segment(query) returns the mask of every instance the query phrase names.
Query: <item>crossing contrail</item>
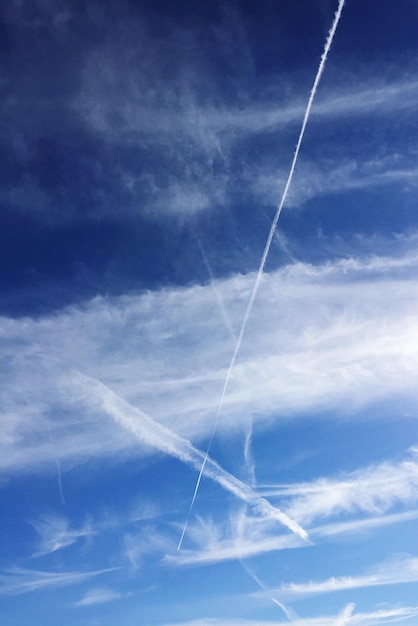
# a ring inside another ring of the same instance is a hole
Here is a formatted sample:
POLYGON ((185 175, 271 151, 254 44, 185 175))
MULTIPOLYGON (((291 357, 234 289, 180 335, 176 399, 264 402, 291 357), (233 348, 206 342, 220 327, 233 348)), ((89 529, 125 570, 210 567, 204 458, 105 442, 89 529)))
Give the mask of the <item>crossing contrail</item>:
MULTIPOLYGON (((339 0, 338 7, 324 47, 320 62, 310 94, 304 116, 285 187, 274 217, 267 239, 259 267, 234 350, 227 373, 218 407, 216 421, 206 450, 206 454, 197 479, 186 522, 183 530, 182 537, 184 536, 196 498, 206 463, 219 422, 227 389, 237 356, 239 352, 245 331, 260 284, 268 254, 270 249, 276 227, 290 188, 303 139, 313 103, 316 93, 342 12, 346 0, 339 0)), ((179 548, 182 546, 180 540, 179 548)))
POLYGON ((228 472, 203 452, 193 446, 191 442, 155 421, 148 415, 119 396, 106 385, 100 381, 76 372, 73 376, 72 382, 84 390, 86 402, 96 407, 100 406, 118 424, 132 433, 139 442, 157 449, 189 465, 198 470, 205 459, 204 474, 230 493, 249 505, 260 515, 279 522, 303 539, 307 539, 307 533, 296 521, 291 519, 279 509, 253 491, 250 487, 228 472))

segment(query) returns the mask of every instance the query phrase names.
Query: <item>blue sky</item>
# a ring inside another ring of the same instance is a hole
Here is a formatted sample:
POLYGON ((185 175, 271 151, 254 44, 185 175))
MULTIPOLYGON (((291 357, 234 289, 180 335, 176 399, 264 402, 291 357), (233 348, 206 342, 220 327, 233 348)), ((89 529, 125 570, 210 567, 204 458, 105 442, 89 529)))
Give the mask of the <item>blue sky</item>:
POLYGON ((259 270, 265 244, 285 188, 305 112, 338 3, 330 0, 79 2, 64 0, 12 1, 2 8, 1 45, 0 251, 1 419, 0 442, 0 609, 5 624, 195 626, 376 626, 389 623, 416 624, 418 617, 418 418, 416 374, 418 365, 417 62, 417 1, 346 0, 308 118, 291 182, 261 276, 259 270), (196 499, 191 503, 201 469, 196 499))

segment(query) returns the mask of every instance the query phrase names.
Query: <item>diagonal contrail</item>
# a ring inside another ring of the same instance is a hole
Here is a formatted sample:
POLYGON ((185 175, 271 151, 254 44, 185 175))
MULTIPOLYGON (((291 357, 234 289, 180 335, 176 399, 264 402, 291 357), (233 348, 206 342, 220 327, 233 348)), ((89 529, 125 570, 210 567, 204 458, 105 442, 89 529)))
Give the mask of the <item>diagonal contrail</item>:
MULTIPOLYGON (((217 416, 213 430, 206 450, 206 454, 197 479, 186 522, 183 530, 182 537, 184 536, 196 498, 206 463, 219 422, 228 385, 242 341, 244 334, 261 281, 267 257, 269 252, 276 227, 290 188, 301 146, 315 96, 341 15, 345 0, 339 0, 338 7, 334 17, 333 23, 329 32, 310 94, 290 169, 284 190, 270 229, 254 284, 246 310, 238 337, 225 380, 217 412, 217 416)), ((178 547, 181 548, 181 539, 178 547)))
POLYGON ((191 442, 173 432, 166 427, 156 422, 148 415, 121 398, 102 382, 77 372, 74 376, 72 382, 85 390, 87 403, 101 407, 121 426, 132 433, 143 444, 154 447, 195 468, 199 469, 205 459, 204 474, 241 500, 250 505, 260 515, 279 522, 304 539, 307 539, 307 532, 295 521, 291 519, 284 513, 254 492, 250 487, 225 470, 207 455, 193 446, 191 442))
POLYGON ((221 295, 219 291, 216 286, 215 278, 212 271, 211 267, 203 246, 200 240, 197 235, 193 231, 193 234, 201 254, 204 263, 209 275, 210 279, 210 285, 214 292, 217 301, 226 326, 233 342, 236 342, 237 338, 236 334, 233 329, 225 308, 223 300, 221 295))
POLYGON ((240 562, 242 566, 249 575, 257 584, 260 588, 268 594, 273 603, 277 605, 284 613, 287 619, 291 621, 298 619, 297 615, 290 607, 286 605, 270 594, 268 589, 266 585, 262 582, 251 568, 240 558, 240 562))

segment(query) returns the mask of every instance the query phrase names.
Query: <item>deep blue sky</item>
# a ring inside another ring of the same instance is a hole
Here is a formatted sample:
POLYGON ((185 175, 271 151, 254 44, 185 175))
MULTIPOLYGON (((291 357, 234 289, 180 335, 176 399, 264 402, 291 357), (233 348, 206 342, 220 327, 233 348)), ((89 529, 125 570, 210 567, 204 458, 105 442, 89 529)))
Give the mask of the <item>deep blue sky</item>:
POLYGON ((202 459, 215 424, 222 391, 271 224, 284 190, 310 92, 338 3, 333 0, 74 2, 66 0, 12 1, 1 9, 0 276, 0 383, 1 387, 0 494, 3 513, 0 525, 0 612, 7 626, 48 625, 253 626, 292 622, 296 626, 359 626, 416 622, 418 455, 416 372, 418 364, 417 273, 417 33, 418 3, 412 0, 347 0, 317 90, 291 184, 227 388, 205 471, 181 546, 178 550, 202 459))

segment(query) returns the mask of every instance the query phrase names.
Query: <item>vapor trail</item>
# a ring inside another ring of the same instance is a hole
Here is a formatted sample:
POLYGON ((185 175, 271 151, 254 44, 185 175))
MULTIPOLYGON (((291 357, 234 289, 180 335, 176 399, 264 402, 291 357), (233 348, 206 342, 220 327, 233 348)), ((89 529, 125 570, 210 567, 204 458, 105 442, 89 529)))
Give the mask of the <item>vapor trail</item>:
POLYGON ((64 506, 66 506, 66 502, 63 491, 62 482, 62 478, 60 466, 57 456, 55 459, 57 469, 58 477, 58 485, 60 497, 61 501, 64 506))
POLYGON ((233 329, 225 308, 222 297, 219 291, 216 286, 215 281, 211 267, 208 259, 204 249, 200 240, 194 232, 193 234, 200 251, 204 263, 208 272, 211 281, 210 284, 211 287, 214 292, 216 298, 226 326, 231 337, 234 342, 236 342, 237 338, 235 333, 233 329))
MULTIPOLYGON (((291 621, 298 619, 297 615, 292 609, 281 602, 271 595, 269 593, 267 586, 262 582, 251 568, 240 558, 240 562, 242 566, 249 575, 257 584, 262 590, 268 593, 269 597, 272 601, 275 604, 283 611, 287 619, 291 621)), ((335 626, 340 626, 339 624, 335 626)))
MULTIPOLYGON (((199 487, 206 463, 218 425, 227 389, 232 372, 242 341, 244 334, 261 281, 266 261, 271 245, 276 227, 290 188, 299 153, 315 96, 341 15, 345 0, 339 0, 338 7, 334 17, 333 23, 329 32, 310 94, 290 169, 284 190, 270 229, 254 284, 247 307, 225 380, 219 404, 215 423, 206 451, 206 455, 199 473, 190 506, 185 526, 183 530, 182 537, 184 536, 196 498, 199 487)), ((181 540, 179 546, 181 548, 181 540)))
POLYGON ((289 250, 287 243, 286 243, 284 235, 279 232, 281 231, 276 231, 275 234, 275 238, 277 242, 278 242, 285 253, 288 257, 294 264, 298 263, 298 260, 289 250))
POLYGON ((58 487, 61 501, 64 506, 66 506, 66 501, 64 495, 62 483, 62 477, 60 465, 58 458, 54 452, 54 448, 51 431, 49 424, 48 425, 48 430, 51 447, 52 451, 52 455, 54 459, 56 465, 58 478, 58 487))
POLYGON ((199 470, 205 459, 204 474, 241 500, 248 504, 258 513, 263 516, 281 523, 303 539, 307 539, 307 533, 297 522, 291 519, 284 513, 254 492, 250 487, 225 470, 207 455, 193 446, 190 442, 155 421, 148 415, 120 397, 100 381, 87 377, 80 373, 76 373, 73 379, 73 383, 77 384, 86 391, 86 402, 95 407, 99 406, 103 409, 121 426, 132 433, 143 444, 154 447, 199 470))
POLYGON ((248 478, 249 483, 253 486, 256 484, 255 473, 255 467, 253 455, 252 450, 252 421, 250 421, 249 426, 247 432, 245 436, 244 451, 244 456, 248 478))

